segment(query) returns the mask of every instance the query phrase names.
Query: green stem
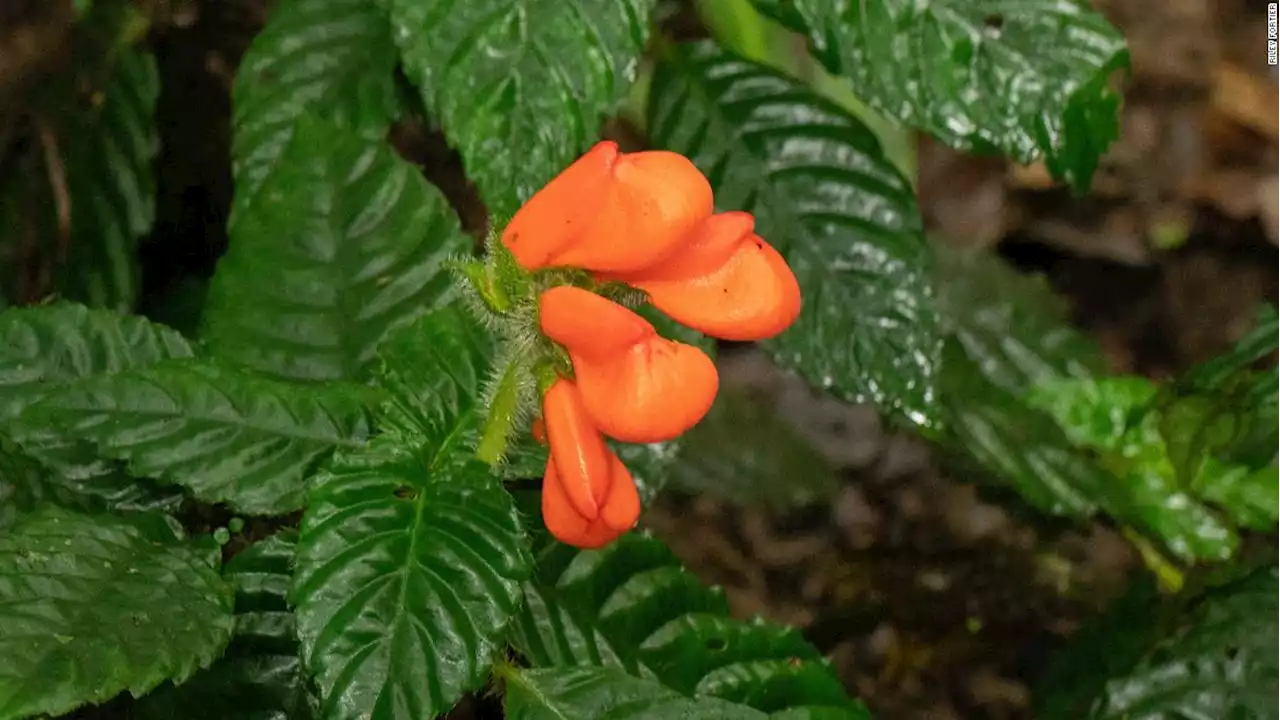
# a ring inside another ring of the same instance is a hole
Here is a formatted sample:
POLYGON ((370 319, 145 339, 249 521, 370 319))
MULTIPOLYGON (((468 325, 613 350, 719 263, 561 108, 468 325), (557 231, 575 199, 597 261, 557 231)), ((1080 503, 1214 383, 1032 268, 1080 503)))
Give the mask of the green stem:
POLYGON ((1146 565, 1156 576, 1160 587, 1167 592, 1176 593, 1181 589, 1185 581, 1184 573, 1174 563, 1170 561, 1156 548, 1152 542, 1131 528, 1124 527, 1122 533, 1138 550, 1146 565))
POLYGON ((523 364, 517 359, 508 364, 499 382, 490 405, 490 411, 476 450, 476 457, 490 466, 496 466, 505 455, 508 443, 513 427, 519 400, 519 377, 523 364))

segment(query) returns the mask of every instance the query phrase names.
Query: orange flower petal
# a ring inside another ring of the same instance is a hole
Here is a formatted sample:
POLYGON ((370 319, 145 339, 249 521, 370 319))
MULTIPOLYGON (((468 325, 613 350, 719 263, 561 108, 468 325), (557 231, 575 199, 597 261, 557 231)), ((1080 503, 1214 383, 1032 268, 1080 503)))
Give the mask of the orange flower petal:
POLYGON ((621 535, 626 530, 616 530, 601 520, 589 520, 577 513, 567 496, 553 460, 549 458, 544 478, 542 493, 542 511, 544 523, 550 533, 559 541, 572 546, 587 549, 603 547, 621 535))
POLYGON ((608 496, 612 468, 607 447, 585 408, 583 400, 575 384, 560 378, 548 389, 543 398, 543 409, 551 458, 555 460, 566 496, 578 514, 592 521, 599 515, 601 502, 608 496))
POLYGON ((547 439, 545 423, 541 417, 535 417, 531 425, 531 435, 535 442, 542 446, 547 446, 547 439))
POLYGON ((601 189, 607 187, 620 153, 616 142, 602 142, 597 144, 536 193, 519 210, 504 230, 501 240, 521 266, 530 269, 551 265, 551 259, 568 245, 580 239, 593 225, 608 197, 601 189))
POLYGON ((612 438, 626 442, 644 443, 666 441, 678 436, 699 422, 710 409, 718 388, 718 375, 713 362, 698 348, 655 335, 631 347, 623 353, 598 360, 570 352, 579 389, 588 412, 600 431, 612 438))
POLYGON ((628 531, 637 523, 641 510, 641 505, 639 495, 630 472, 615 453, 610 452, 612 467, 610 483, 610 491, 600 513, 599 521, 609 528, 620 533, 628 531))
POLYGON ((800 290, 794 275, 784 259, 774 248, 752 233, 720 268, 704 275, 678 279, 645 279, 630 282, 633 286, 648 293, 653 305, 681 324, 717 338, 738 341, 762 340, 778 335, 793 323, 802 308, 800 290))
POLYGON ((615 355, 645 338, 655 336, 656 331, 651 324, 629 309, 589 291, 571 286, 558 286, 545 291, 540 298, 539 318, 542 333, 570 351, 595 360, 615 355))
POLYGON ((576 267, 607 272, 632 272, 651 265, 670 255, 696 226, 713 212, 712 190, 703 174, 684 156, 662 150, 622 154, 615 143, 606 141, 597 145, 533 196, 517 213, 501 237, 521 265, 529 269, 552 266, 576 267))
POLYGON ((686 241, 686 245, 658 264, 630 274, 613 274, 601 279, 612 279, 635 285, 635 281, 669 281, 684 280, 710 274, 722 267, 743 244, 753 237, 754 219, 750 213, 734 211, 709 216, 694 230, 686 241))

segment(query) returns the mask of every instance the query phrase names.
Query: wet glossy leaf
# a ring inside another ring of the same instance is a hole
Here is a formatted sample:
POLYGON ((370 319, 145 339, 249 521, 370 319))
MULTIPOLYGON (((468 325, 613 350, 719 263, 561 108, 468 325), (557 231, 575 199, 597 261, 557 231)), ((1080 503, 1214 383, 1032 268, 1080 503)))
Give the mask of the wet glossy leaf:
POLYGON ((139 697, 168 678, 183 680, 219 656, 232 632, 232 595, 206 557, 178 538, 160 522, 133 522, 106 515, 84 515, 47 507, 20 518, 0 536, 0 694, 0 718, 19 718, 41 714, 58 715, 86 703, 102 702, 125 690, 139 697))
POLYGON ((689 156, 711 179, 719 208, 753 211, 758 232, 782 252, 801 283, 805 306, 793 328, 765 344, 780 364, 797 372, 811 383, 849 401, 872 401, 894 417, 931 425, 938 414, 934 385, 940 340, 927 271, 929 259, 912 190, 885 157, 873 133, 860 122, 799 83, 702 43, 676 48, 656 70, 650 94, 648 129, 656 144, 689 156))
POLYGON ((168 684, 141 699, 134 708, 135 715, 146 720, 168 720, 179 717, 195 720, 307 720, 318 717, 315 698, 299 657, 295 618, 286 601, 297 541, 295 531, 286 531, 259 542, 235 556, 224 569, 223 577, 235 590, 235 630, 230 644, 217 662, 180 685, 168 684))
MULTIPOLYGON (((1181 486, 1155 422, 1157 417, 1147 412, 1158 389, 1145 378, 1115 377, 1096 380, 1059 380, 1042 383, 1027 398, 1029 402, 1050 414, 1076 444, 1099 452, 1101 464, 1115 476, 1115 481, 1100 489, 1093 501, 1113 516, 1158 541, 1184 561, 1228 559, 1240 541, 1232 522, 1204 503, 1205 498, 1197 496, 1195 487, 1181 486)), ((1247 477, 1235 478, 1218 476, 1215 494, 1222 498, 1248 499, 1251 493, 1228 489, 1228 484, 1255 480, 1247 477)))
POLYGON ((612 666, 638 677, 654 679, 682 694, 723 697, 760 710, 796 712, 830 710, 837 717, 866 718, 863 707, 848 698, 823 658, 794 631, 759 620, 744 622, 731 618, 721 590, 707 588, 683 567, 663 544, 641 533, 630 533, 603 550, 584 552, 554 543, 541 551, 535 578, 525 585, 526 602, 511 629, 511 643, 535 667, 571 668, 585 666, 612 666))
POLYGON ((371 371, 377 345, 387 333, 448 300, 454 293, 451 276, 441 268, 445 258, 470 247, 445 199, 423 179, 417 168, 400 159, 386 144, 366 140, 332 123, 304 116, 295 123, 292 138, 277 169, 264 179, 256 205, 241 215, 233 227, 230 248, 217 267, 204 316, 203 337, 215 354, 256 370, 283 378, 318 381, 362 378, 371 371))
POLYGON ((81 379, 147 366, 165 359, 189 357, 193 354, 190 344, 176 332, 138 317, 100 310, 90 310, 79 304, 60 302, 42 306, 8 309, 0 314, 0 420, 14 418, 21 409, 49 392, 81 379))
MULTIPOLYGON (((266 515, 283 514, 303 507, 307 477, 337 448, 360 446, 368 430, 359 392, 337 383, 310 389, 203 360, 180 360, 86 380, 52 394, 25 410, 15 426, 15 436, 23 444, 25 431, 41 436, 54 428, 59 436, 93 443, 101 456, 126 461, 131 473, 139 477, 154 477, 189 488, 196 497, 209 503, 224 503, 240 513, 266 515)), ((38 446, 32 454, 42 457, 38 446)))
POLYGON ((233 168, 236 182, 236 211, 242 211, 280 159, 293 134, 293 127, 304 114, 318 116, 370 140, 382 139, 396 112, 393 78, 396 56, 387 17, 376 4, 367 0, 279 0, 273 4, 264 29, 258 33, 237 68, 234 90, 233 168))
POLYGON ((421 718, 442 715, 465 693, 483 685, 506 627, 519 604, 520 583, 528 576, 530 560, 513 500, 486 466, 475 460, 469 429, 475 426, 482 356, 466 317, 453 307, 433 312, 395 335, 383 353, 383 385, 392 396, 380 412, 389 429, 362 448, 338 452, 329 469, 316 479, 302 526, 292 600, 296 603, 303 653, 320 689, 324 717, 421 718))
POLYGON ((513 670, 506 675, 506 716, 511 720, 562 720, 566 718, 609 718, 619 720, 658 720, 664 718, 713 718, 728 720, 764 720, 768 715, 748 707, 710 698, 691 699, 652 681, 636 678, 617 670, 605 668, 576 668, 547 670, 513 670))
POLYGON ((1037 717, 1046 720, 1120 720, 1126 718, 1217 718, 1262 719, 1276 717, 1277 677, 1280 671, 1276 656, 1279 587, 1275 565, 1258 568, 1235 580, 1204 592, 1161 601, 1154 592, 1137 590, 1121 601, 1103 618, 1081 631, 1056 659, 1037 691, 1037 717))
POLYGON ((984 152, 996 149, 1024 163, 1041 156, 1053 174, 1086 189, 1102 153, 1118 133, 1118 96, 1107 87, 1110 73, 1129 65, 1123 37, 1099 14, 1078 0, 1025 0, 1015 3, 1000 0, 753 0, 757 7, 807 36, 814 54, 830 71, 849 78, 857 95, 890 116, 923 129, 958 149, 984 152))
MULTIPOLYGON (((71 384, 147 366, 169 358, 191 357, 192 346, 176 332, 142 318, 87 308, 67 301, 47 305, 9 309, 0 314, 0 425, 14 420, 24 407, 71 384)), ((85 511, 109 509, 127 511, 175 507, 182 497, 179 492, 146 480, 133 480, 115 463, 98 457, 92 446, 46 428, 37 433, 27 427, 23 444, 39 455, 44 466, 12 444, 0 451, 10 459, 7 470, 0 461, 0 485, 8 478, 18 478, 22 496, 32 503, 43 500, 85 511)))
POLYGON ((156 511, 171 512, 177 510, 185 497, 179 488, 164 486, 151 479, 130 477, 119 463, 99 458, 91 445, 64 438, 56 431, 43 434, 37 441, 40 460, 25 452, 5 434, 0 433, 0 529, 13 521, 17 513, 30 511, 44 503, 51 503, 69 509, 86 512, 114 511, 125 514, 156 511))
POLYGON ((639 54, 647 38, 653 0, 489 0, 485 1, 381 0, 392 18, 405 69, 462 159, 490 212, 506 216, 595 142, 603 118, 623 99, 634 76, 639 54))

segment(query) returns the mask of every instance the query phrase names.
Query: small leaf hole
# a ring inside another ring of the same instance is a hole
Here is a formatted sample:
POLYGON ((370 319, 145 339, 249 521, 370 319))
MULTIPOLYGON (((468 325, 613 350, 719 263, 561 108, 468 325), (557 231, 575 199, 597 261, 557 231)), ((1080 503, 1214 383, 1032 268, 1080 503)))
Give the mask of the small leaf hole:
POLYGON ((399 499, 412 501, 416 499, 418 495, 418 491, 412 487, 406 486, 401 486, 394 491, 394 495, 399 499))
POLYGON ((711 637, 706 640, 705 644, 707 649, 713 651, 719 651, 723 650, 727 647, 727 643, 723 638, 715 637, 711 637))
POLYGON ((993 13, 986 16, 983 22, 985 28, 992 30, 998 30, 1002 29, 1005 20, 1003 15, 999 13, 993 13))

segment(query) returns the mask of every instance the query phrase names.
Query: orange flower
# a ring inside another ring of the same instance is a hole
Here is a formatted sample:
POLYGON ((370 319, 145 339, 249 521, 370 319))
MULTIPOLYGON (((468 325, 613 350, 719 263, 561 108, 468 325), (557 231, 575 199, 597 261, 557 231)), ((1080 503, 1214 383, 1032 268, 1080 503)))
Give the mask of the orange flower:
POLYGON ((659 336, 653 326, 631 310, 584 289, 559 285, 544 292, 540 301, 540 326, 545 335, 565 347, 572 361, 577 384, 592 420, 607 436, 626 442, 648 443, 674 439, 700 421, 711 407, 718 389, 718 375, 713 362, 700 349, 659 336))
POLYGON ((543 399, 544 421, 550 452, 543 483, 542 510, 545 524, 553 536, 565 543, 585 549, 603 546, 634 526, 640 511, 639 497, 629 471, 605 444, 599 432, 592 426, 575 383, 559 378, 548 389, 543 399))
POLYGON ((622 154, 614 142, 605 141, 596 145, 540 190, 521 207, 502 234, 502 241, 523 268, 574 267, 613 272, 633 272, 658 262, 676 250, 690 231, 713 211, 712 191, 706 179, 687 158, 672 152, 654 151, 622 154))
POLYGON ((663 262, 630 275, 612 274, 609 279, 621 280, 647 293, 653 305, 679 323, 714 337, 738 341, 760 340, 776 336, 793 323, 801 310, 801 296, 797 281, 782 256, 754 232, 754 220, 749 213, 730 212, 709 217, 693 232, 687 246, 663 262))
MULTIPOLYGON (((597 281, 619 281, 644 292, 654 306, 679 323, 717 338, 745 341, 775 337, 794 322, 802 308, 798 281, 782 256, 755 232, 754 218, 746 212, 714 213, 710 184, 687 158, 668 152, 621 153, 614 142, 600 142, 534 195, 505 227, 500 240, 524 271, 562 267, 589 271, 597 281)), ((537 300, 540 332, 563 348, 572 363, 574 379, 556 378, 542 397, 543 419, 534 421, 533 437, 551 447, 543 485, 542 510, 546 527, 560 541, 583 548, 602 547, 635 525, 641 505, 630 473, 603 438, 648 444, 673 439, 697 424, 709 411, 719 386, 715 364, 698 348, 661 337, 649 322, 629 309, 579 286, 562 285, 543 290, 537 300)), ((511 284, 537 293, 542 281, 511 284)), ((558 361, 548 355, 536 361, 552 366, 558 361)))

